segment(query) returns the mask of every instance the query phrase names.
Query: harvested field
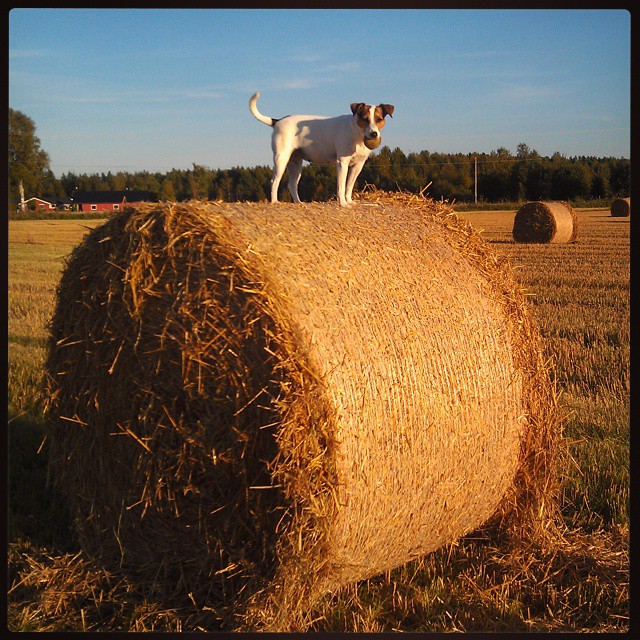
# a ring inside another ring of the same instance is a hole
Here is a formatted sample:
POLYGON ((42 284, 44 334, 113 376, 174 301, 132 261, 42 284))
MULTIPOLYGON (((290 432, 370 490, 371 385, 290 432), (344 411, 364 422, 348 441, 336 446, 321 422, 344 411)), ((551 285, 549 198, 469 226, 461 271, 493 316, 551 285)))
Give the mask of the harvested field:
POLYGON ((528 202, 517 211, 513 225, 513 237, 516 242, 527 243, 566 243, 575 241, 578 236, 578 224, 576 215, 569 203, 557 202, 528 202))
POLYGON ((524 298, 509 269, 466 224, 457 221, 446 207, 415 197, 372 194, 354 211, 323 205, 266 205, 203 203, 149 206, 120 214, 87 236, 71 257, 60 284, 48 361, 50 470, 59 490, 69 498, 83 545, 113 567, 123 567, 138 579, 154 579, 164 591, 175 585, 212 610, 224 628, 294 630, 308 626, 307 609, 324 594, 406 563, 489 523, 503 532, 526 529, 531 536, 554 527, 556 485, 553 468, 561 431, 555 396, 538 334, 528 316, 524 298))
MULTIPOLYGON (((310 612, 310 632, 415 632, 419 633, 474 632, 629 632, 629 251, 629 218, 612 218, 608 202, 602 210, 578 209, 581 236, 577 243, 549 245, 513 243, 512 232, 514 210, 463 213, 499 256, 508 257, 519 283, 525 290, 528 310, 541 328, 545 356, 552 359, 563 412, 567 415, 565 430, 569 459, 560 457, 562 536, 534 541, 527 532, 505 535, 504 529, 486 526, 428 555, 326 595, 310 612)), ((47 349, 48 321, 54 311, 55 291, 66 256, 96 222, 64 220, 50 227, 48 221, 9 221, 9 280, 8 627, 13 632, 203 632, 221 629, 217 612, 194 596, 173 597, 157 580, 137 579, 129 572, 104 562, 80 547, 62 498, 47 481, 48 441, 43 439, 41 378, 47 349)))

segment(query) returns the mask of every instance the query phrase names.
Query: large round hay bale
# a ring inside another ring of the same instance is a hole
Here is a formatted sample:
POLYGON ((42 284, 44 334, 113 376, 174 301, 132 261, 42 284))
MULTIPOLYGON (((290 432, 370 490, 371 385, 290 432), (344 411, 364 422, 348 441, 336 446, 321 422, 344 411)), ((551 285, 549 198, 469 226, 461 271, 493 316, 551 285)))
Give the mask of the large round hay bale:
POLYGON ((145 579, 189 593, 193 601, 214 611, 224 628, 286 630, 304 628, 306 611, 316 598, 348 583, 385 571, 436 549, 489 522, 506 527, 546 512, 553 505, 551 460, 557 440, 556 396, 525 301, 507 266, 492 255, 480 237, 445 207, 422 198, 376 196, 350 210, 329 205, 187 203, 148 205, 122 212, 89 234, 71 256, 60 283, 48 358, 50 471, 72 504, 82 542, 88 549, 145 579))
POLYGON ((611 210, 611 216, 616 217, 626 217, 630 216, 630 197, 628 198, 617 198, 612 202, 610 212, 611 210))
POLYGON ((527 202, 518 210, 514 219, 513 230, 513 239, 519 243, 567 243, 572 242, 578 237, 578 223, 576 214, 568 203, 560 202, 536 202, 527 202))

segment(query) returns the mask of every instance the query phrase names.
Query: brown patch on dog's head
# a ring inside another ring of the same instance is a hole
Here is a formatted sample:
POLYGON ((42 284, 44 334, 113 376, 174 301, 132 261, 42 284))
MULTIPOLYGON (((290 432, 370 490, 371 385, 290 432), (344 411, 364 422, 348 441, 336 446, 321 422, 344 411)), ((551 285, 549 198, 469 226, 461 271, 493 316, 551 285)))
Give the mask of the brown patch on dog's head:
POLYGON ((381 104, 376 107, 376 113, 379 109, 380 110, 382 114, 382 118, 386 117, 388 114, 391 118, 394 110, 394 106, 389 104, 381 104))
POLYGON ((369 126, 369 113, 371 106, 361 102, 359 103, 354 103, 350 104, 352 113, 357 117, 357 124, 363 129, 369 126))
MULTIPOLYGON (((370 125, 369 119, 370 117, 371 106, 361 102, 359 103, 354 103, 350 104, 352 113, 357 116, 357 123, 363 129, 370 125)), ((388 114, 391 118, 394 110, 394 106, 389 104, 381 104, 374 108, 373 118, 375 126, 379 129, 383 128, 385 124, 385 118, 388 114)))
POLYGON ((362 102, 358 103, 351 103, 350 108, 351 108, 351 112, 355 115, 359 115, 362 113, 369 110, 369 106, 362 102))
POLYGON ((385 105, 387 104, 375 107, 374 112, 374 123, 379 130, 385 126, 386 122, 385 118, 388 114, 390 117, 394 109, 392 105, 385 105))

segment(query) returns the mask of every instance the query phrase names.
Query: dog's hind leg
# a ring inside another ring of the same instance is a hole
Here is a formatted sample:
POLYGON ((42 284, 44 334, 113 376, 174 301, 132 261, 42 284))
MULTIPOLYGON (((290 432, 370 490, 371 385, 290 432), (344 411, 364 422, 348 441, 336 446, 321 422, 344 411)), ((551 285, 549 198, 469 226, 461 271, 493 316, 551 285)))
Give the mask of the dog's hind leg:
POLYGON ((298 193, 298 185, 302 171, 303 158, 298 153, 294 152, 291 157, 287 166, 288 176, 288 189, 292 197, 294 203, 300 204, 301 202, 298 193))
POLYGON ((290 158, 292 152, 286 152, 282 153, 274 153, 274 171, 271 183, 271 203, 278 203, 278 188, 290 158))

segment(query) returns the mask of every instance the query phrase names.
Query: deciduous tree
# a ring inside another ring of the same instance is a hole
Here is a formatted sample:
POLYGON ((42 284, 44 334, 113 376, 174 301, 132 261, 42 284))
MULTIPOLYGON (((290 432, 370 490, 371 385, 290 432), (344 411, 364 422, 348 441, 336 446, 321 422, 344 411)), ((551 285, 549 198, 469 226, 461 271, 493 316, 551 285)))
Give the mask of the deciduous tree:
POLYGON ((33 120, 20 111, 9 108, 8 160, 9 188, 9 209, 13 211, 20 201, 20 184, 22 183, 26 198, 45 195, 40 192, 45 186, 50 175, 49 156, 40 146, 40 141, 36 134, 36 126, 33 120))

